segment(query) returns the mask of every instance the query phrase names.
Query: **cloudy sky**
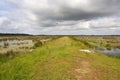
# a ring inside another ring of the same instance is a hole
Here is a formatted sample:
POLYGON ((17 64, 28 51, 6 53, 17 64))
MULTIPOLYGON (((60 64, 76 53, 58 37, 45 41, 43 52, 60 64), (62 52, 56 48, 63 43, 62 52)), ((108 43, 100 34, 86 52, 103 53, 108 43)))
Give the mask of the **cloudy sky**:
POLYGON ((0 0, 0 33, 19 33, 38 34, 42 34, 67 35, 120 35, 120 0, 0 0))

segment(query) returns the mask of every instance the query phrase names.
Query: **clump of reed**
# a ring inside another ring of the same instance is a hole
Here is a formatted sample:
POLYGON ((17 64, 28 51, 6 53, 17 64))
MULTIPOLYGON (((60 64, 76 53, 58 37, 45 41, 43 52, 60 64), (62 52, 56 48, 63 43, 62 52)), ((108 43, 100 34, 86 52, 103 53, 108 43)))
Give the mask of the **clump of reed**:
POLYGON ((0 53, 0 61, 1 63, 6 62, 6 61, 14 58, 17 54, 17 52, 12 51, 14 50, 9 50, 11 51, 8 51, 4 53, 0 53))

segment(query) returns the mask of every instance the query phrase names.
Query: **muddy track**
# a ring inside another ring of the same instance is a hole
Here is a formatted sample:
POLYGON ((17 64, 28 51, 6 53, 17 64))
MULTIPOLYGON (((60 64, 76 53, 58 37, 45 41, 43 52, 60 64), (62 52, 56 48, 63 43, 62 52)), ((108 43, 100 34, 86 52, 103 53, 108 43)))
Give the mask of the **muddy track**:
POLYGON ((81 62, 77 63, 77 65, 78 63, 77 68, 74 69, 74 73, 76 80, 99 80, 95 75, 94 69, 92 68, 91 64, 87 61, 79 61, 81 62))

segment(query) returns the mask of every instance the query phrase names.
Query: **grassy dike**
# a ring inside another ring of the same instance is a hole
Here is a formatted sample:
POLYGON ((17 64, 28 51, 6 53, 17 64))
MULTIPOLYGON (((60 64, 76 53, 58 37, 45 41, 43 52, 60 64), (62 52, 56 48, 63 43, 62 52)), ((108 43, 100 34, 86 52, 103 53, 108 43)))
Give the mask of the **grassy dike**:
POLYGON ((32 53, 21 55, 13 59, 0 64, 0 80, 119 80, 120 78, 120 59, 119 59, 108 57, 102 54, 91 52, 93 53, 87 53, 78 51, 81 49, 89 49, 89 47, 82 42, 80 41, 75 40, 69 37, 62 37, 47 43, 41 47, 39 47, 32 53))

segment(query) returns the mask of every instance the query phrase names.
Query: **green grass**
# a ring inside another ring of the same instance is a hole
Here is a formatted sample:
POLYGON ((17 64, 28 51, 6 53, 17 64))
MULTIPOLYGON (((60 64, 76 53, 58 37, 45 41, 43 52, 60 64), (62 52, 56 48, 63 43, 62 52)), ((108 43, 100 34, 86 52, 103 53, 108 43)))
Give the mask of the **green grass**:
POLYGON ((18 56, 13 59, 6 61, 5 62, 0 64, 0 80, 77 80, 76 75, 75 69, 80 68, 82 68, 82 64, 81 66, 82 61, 85 61, 89 63, 91 72, 90 74, 94 74, 96 75, 91 75, 91 77, 86 78, 82 77, 82 80, 119 80, 120 78, 118 75, 120 75, 120 59, 119 59, 108 57, 102 54, 96 53, 88 53, 80 52, 79 49, 87 49, 92 48, 78 40, 75 40, 71 38, 67 37, 62 37, 60 38, 59 38, 47 43, 44 45, 35 49, 33 53, 30 53, 18 56), (92 79, 96 76, 99 79, 92 79), (97 74, 94 73, 96 72, 97 74))

